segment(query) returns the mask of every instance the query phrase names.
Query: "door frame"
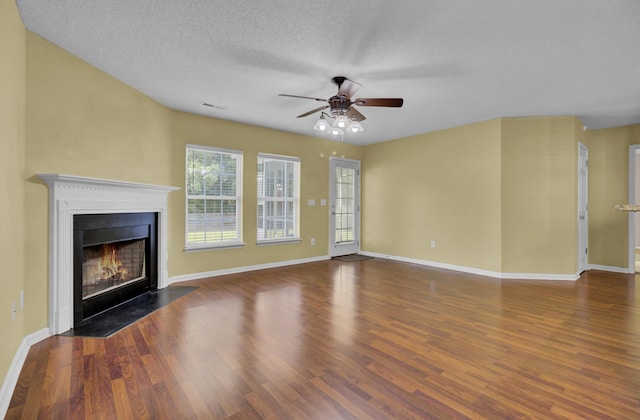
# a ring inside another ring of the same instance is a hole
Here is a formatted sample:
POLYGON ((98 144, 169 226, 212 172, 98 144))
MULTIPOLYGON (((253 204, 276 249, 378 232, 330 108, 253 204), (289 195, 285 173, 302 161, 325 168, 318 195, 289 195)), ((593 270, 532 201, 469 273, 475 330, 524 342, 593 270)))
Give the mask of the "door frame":
POLYGON ((582 143, 578 142, 578 230, 578 273, 581 273, 589 269, 588 254, 588 175, 589 171, 588 158, 588 147, 582 143), (584 165, 585 174, 583 178, 581 173, 581 169, 584 165), (584 152, 584 162, 580 162, 583 158, 582 152, 584 152), (584 217, 584 221, 580 222, 582 217, 584 217))
MULTIPOLYGON (((629 204, 636 204, 637 200, 636 194, 637 174, 638 169, 636 163, 636 156, 640 151, 640 144, 629 145, 629 183, 628 181, 629 189, 628 193, 629 199, 629 204)), ((628 212, 628 274, 635 274, 635 258, 636 236, 636 212, 628 212)))
POLYGON ((361 161, 352 159, 332 157, 329 160, 329 201, 328 205, 329 223, 329 228, 328 253, 330 257, 360 252, 360 237, 361 215, 361 161), (336 252, 335 235, 335 219, 333 213, 335 202, 335 198, 336 191, 335 186, 336 180, 335 171, 335 167, 342 164, 347 167, 351 167, 356 170, 357 178, 355 183, 354 234, 354 238, 355 246, 347 252, 336 252))

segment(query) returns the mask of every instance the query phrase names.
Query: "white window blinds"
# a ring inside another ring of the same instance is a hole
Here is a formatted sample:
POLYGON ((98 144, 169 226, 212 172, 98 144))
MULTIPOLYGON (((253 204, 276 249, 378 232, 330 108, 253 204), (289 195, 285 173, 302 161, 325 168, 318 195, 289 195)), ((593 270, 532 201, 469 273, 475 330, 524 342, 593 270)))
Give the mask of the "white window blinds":
POLYGON ((259 154, 258 158, 257 185, 258 200, 257 209, 257 242, 275 242, 299 239, 299 189, 300 159, 293 157, 259 154))
POLYGON ((242 151, 214 148, 202 146, 187 145, 186 152, 186 248, 201 248, 221 246, 232 246, 242 244, 241 228, 242 184, 241 178, 242 170, 242 151))

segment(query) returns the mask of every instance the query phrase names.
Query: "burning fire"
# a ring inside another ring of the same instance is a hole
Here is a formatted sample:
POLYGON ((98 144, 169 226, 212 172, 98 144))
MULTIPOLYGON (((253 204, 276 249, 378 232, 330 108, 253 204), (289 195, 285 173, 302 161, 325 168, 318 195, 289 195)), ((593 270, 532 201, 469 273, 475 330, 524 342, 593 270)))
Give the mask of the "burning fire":
POLYGON ((123 280, 127 274, 127 270, 123 266, 122 262, 118 259, 116 251, 116 246, 109 244, 103 244, 103 256, 100 262, 99 268, 101 280, 108 280, 112 279, 119 280, 123 280))

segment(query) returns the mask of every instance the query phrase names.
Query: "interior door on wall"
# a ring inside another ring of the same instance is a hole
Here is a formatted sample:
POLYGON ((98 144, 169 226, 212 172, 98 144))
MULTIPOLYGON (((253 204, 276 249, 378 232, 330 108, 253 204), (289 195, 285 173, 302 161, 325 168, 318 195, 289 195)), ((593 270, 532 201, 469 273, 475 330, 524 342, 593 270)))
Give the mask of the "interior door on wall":
POLYGON ((579 142, 578 149, 579 156, 578 201, 578 272, 581 273, 588 269, 588 148, 579 142))
POLYGON ((330 216, 329 251, 330 257, 353 254, 359 252, 360 236, 360 162, 355 160, 332 158, 330 162, 330 216))
MULTIPOLYGON (((640 245, 640 213, 636 212, 629 212, 628 219, 628 273, 631 274, 640 271, 640 259, 636 254, 636 247, 640 245)), ((640 144, 634 144, 629 146, 629 178, 628 182, 629 186, 629 204, 640 204, 640 144)))

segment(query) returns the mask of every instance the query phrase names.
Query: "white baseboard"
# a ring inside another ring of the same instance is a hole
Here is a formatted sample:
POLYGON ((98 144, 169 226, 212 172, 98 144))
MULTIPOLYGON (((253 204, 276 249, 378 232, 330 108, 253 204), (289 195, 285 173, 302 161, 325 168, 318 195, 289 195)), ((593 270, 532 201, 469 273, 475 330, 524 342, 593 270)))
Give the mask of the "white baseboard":
POLYGON ((577 281, 580 277, 580 273, 569 274, 533 273, 501 273, 501 279, 522 280, 563 281, 577 281))
POLYGON ((504 273, 470 267, 449 264, 431 261, 376 253, 364 251, 360 251, 360 254, 375 257, 410 263, 432 267, 445 269, 478 275, 491 277, 501 279, 543 280, 548 280, 575 281, 580 277, 579 273, 569 274, 524 273, 504 273))
POLYGON ((592 269, 611 272, 628 274, 632 274, 634 273, 630 273, 628 268, 619 267, 602 265, 594 264, 589 264, 589 269, 592 269))
POLYGON ((46 328, 29 335, 24 338, 13 359, 8 372, 0 389, 0 418, 4 418, 9 407, 10 401, 14 392, 20 373, 31 346, 51 336, 49 329, 46 328))
POLYGON ((315 262, 331 259, 328 255, 324 256, 301 259, 284 261, 248 266, 239 267, 196 273, 174 276, 169 278, 168 284, 211 277, 240 273, 264 269, 275 268, 293 265, 315 262))

